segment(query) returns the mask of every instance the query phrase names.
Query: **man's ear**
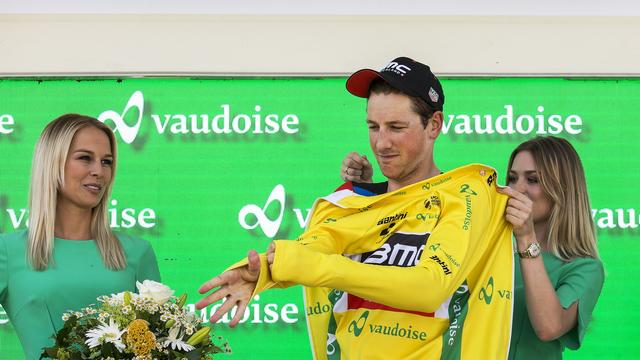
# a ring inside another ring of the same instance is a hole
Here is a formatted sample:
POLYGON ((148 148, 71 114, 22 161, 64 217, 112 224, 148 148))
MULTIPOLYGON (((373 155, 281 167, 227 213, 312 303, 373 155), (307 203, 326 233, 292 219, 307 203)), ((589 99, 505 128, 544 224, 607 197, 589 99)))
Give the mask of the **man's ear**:
POLYGON ((427 129, 428 133, 431 138, 437 138, 440 133, 442 129, 443 121, 443 115, 442 111, 437 111, 433 113, 433 114, 427 125, 427 129))

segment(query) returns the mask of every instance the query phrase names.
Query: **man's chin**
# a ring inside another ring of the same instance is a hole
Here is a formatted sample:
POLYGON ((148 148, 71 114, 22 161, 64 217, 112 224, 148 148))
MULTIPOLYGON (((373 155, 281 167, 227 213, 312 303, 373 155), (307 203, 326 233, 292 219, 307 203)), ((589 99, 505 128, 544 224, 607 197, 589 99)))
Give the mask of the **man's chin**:
POLYGON ((393 169, 381 167, 381 171, 384 176, 388 179, 396 179, 398 175, 398 172, 393 169))

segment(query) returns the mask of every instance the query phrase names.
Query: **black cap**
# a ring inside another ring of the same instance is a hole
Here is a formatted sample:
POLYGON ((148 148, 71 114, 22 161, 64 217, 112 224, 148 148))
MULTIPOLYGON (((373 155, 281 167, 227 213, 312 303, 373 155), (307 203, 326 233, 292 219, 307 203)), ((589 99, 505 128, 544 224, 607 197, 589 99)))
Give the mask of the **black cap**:
POLYGON ((392 61, 379 71, 368 69, 364 69, 357 71, 350 76, 346 83, 347 90, 352 94, 359 97, 368 98, 370 85, 376 79, 381 78, 393 87, 408 95, 418 97, 423 99, 435 110, 442 111, 444 103, 444 93, 440 82, 427 65, 418 62, 406 57, 399 57, 392 61))

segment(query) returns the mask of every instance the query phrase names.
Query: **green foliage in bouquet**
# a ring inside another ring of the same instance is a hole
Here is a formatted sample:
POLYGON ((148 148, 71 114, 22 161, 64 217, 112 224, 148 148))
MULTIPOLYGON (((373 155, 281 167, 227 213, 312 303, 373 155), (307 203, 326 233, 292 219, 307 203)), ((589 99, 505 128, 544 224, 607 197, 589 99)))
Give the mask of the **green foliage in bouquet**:
POLYGON ((99 306, 90 306, 79 311, 71 311, 63 314, 64 325, 55 335, 55 346, 44 349, 41 358, 49 358, 61 360, 102 359, 131 359, 140 360, 163 359, 182 359, 195 360, 212 359, 215 353, 231 353, 227 342, 220 337, 214 337, 218 345, 212 339, 211 328, 202 324, 201 319, 185 310, 186 294, 178 298, 173 295, 174 291, 160 283, 146 280, 142 283, 137 283, 139 294, 126 292, 98 298, 99 306))

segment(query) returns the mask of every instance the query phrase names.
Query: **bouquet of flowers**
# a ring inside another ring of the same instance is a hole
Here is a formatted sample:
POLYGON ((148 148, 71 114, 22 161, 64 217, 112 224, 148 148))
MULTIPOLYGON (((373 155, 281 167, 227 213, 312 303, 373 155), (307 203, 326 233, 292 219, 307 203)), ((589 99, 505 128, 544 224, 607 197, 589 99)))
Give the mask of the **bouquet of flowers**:
POLYGON ((186 359, 190 360, 211 359, 215 353, 231 353, 227 343, 220 337, 215 338, 219 345, 214 344, 209 327, 202 324, 200 319, 193 313, 187 312, 185 308, 186 294, 178 298, 173 295, 174 291, 160 283, 147 280, 141 283, 137 282, 138 294, 128 292, 98 297, 99 306, 92 305, 79 311, 71 311, 63 314, 64 326, 55 336, 55 345, 49 348, 45 348, 41 357, 63 360, 86 359, 134 359, 138 360, 165 359, 186 359))

